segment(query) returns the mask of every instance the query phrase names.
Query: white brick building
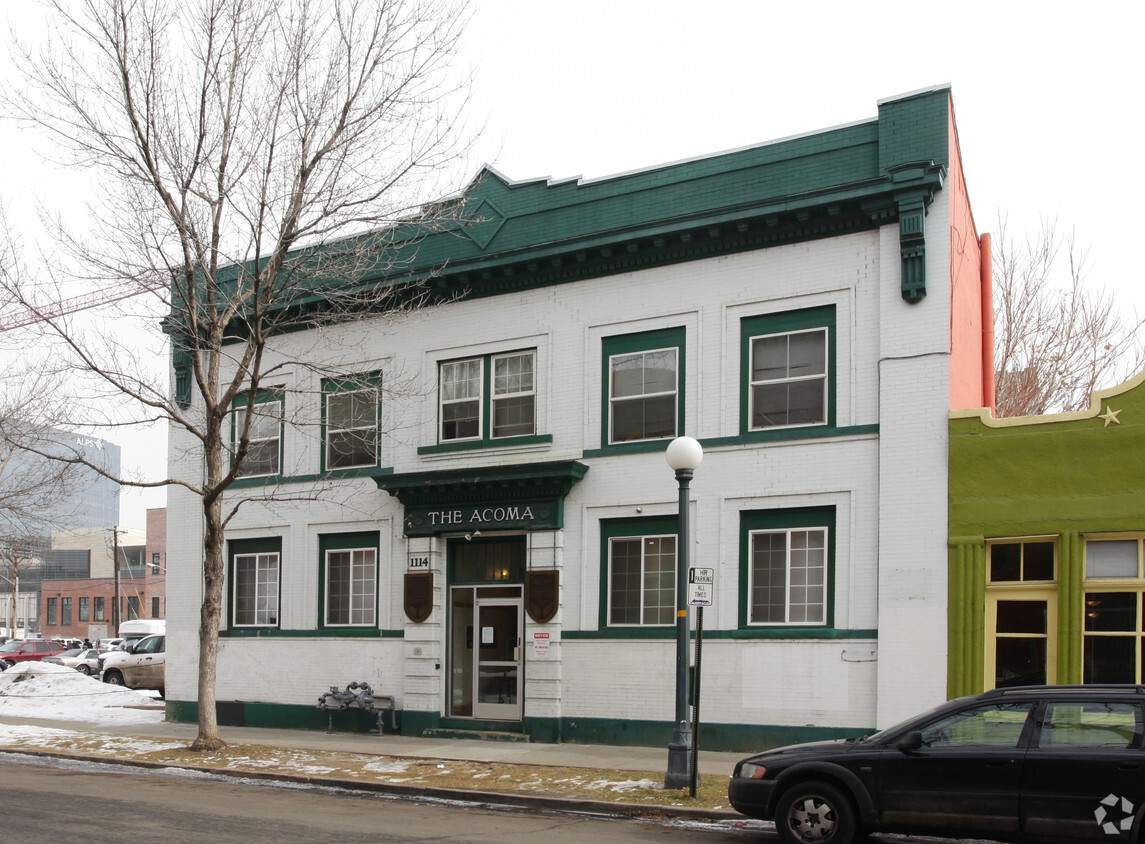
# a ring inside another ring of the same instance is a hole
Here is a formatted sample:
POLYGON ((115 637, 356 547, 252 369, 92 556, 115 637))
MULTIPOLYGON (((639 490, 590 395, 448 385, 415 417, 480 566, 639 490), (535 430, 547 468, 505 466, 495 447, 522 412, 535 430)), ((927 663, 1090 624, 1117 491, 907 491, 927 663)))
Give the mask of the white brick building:
MULTIPOLYGON (((231 494, 324 488, 322 501, 247 505, 228 529, 228 580, 217 670, 220 723, 326 725, 314 702, 327 688, 361 681, 397 699, 406 735, 433 729, 521 732, 543 741, 663 744, 673 721, 677 485, 663 450, 679 434, 698 438, 706 451, 691 488, 691 565, 716 569, 715 604, 705 611, 701 701, 705 748, 727 749, 867 731, 946 698, 947 418, 950 407, 983 405, 980 250, 963 183, 949 90, 941 87, 883 101, 876 119, 709 157, 595 181, 515 182, 486 170, 467 194, 471 225, 420 241, 403 278, 444 266, 437 281, 457 296, 394 325, 372 318, 276 338, 272 354, 287 364, 258 399, 279 423, 264 432, 261 467, 231 494)), ((198 502, 175 489, 169 501, 168 715, 194 718, 201 526, 198 502)), ((198 459, 175 435, 171 464, 198 459)), ((367 723, 338 715, 346 729, 367 723)))

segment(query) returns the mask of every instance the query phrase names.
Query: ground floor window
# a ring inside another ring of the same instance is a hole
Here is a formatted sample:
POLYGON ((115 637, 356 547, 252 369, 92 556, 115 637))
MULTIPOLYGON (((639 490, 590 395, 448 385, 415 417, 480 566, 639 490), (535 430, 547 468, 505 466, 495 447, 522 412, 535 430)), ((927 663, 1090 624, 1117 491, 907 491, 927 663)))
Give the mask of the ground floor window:
POLYGON ((105 621, 105 597, 95 597, 93 600, 93 621, 105 621))
POLYGON ((323 622, 325 626, 375 626, 377 622, 377 582, 379 533, 365 533, 326 535, 320 537, 321 561, 323 576, 323 622))
POLYGON ((56 598, 48 598, 46 604, 46 625, 57 625, 57 615, 58 611, 56 598))
POLYGON ((229 544, 232 591, 232 624, 236 627, 277 626, 279 619, 279 602, 281 543, 279 539, 236 541, 229 544))
POLYGON ((85 622, 89 621, 89 614, 90 610, 89 605, 90 599, 87 597, 80 597, 78 600, 78 620, 81 622, 85 622))
POLYGON ((745 626, 824 626, 830 622, 833 549, 834 508, 799 508, 783 510, 746 512, 741 515, 742 576, 744 581, 742 616, 745 626))
POLYGON ((1082 676, 1085 683, 1142 683, 1145 673, 1145 558, 1142 537, 1117 536, 1087 540, 1085 545, 1084 626, 1082 654, 1083 666, 1082 676))

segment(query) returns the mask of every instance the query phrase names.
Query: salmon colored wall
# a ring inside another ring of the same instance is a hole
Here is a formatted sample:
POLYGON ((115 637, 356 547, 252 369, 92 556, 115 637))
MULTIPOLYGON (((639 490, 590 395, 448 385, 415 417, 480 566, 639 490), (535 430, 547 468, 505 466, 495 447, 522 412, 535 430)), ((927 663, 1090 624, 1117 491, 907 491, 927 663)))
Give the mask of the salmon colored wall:
POLYGON ((952 105, 949 111, 949 139, 950 163, 947 187, 951 214, 950 239, 951 324, 950 407, 956 409, 974 408, 993 405, 992 397, 986 400, 986 365, 983 353, 983 303, 982 254, 963 172, 961 155, 952 105))

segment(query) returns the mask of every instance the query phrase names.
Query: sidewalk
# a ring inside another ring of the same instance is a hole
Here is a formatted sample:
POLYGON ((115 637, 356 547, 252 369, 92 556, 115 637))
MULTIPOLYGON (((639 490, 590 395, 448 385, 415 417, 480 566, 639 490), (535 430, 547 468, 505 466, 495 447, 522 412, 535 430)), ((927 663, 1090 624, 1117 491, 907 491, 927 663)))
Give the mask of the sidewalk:
MULTIPOLYGON (((428 738, 246 727, 220 727, 220 738, 232 745, 253 745, 319 754, 359 754, 428 763, 446 761, 609 770, 619 772, 640 772, 662 779, 667 762, 667 748, 557 744, 428 738)), ((279 770, 223 770, 189 761, 179 766, 229 775, 319 784, 392 793, 552 810, 629 816, 650 815, 730 821, 746 819, 730 810, 676 805, 629 803, 555 795, 550 791, 484 791, 480 779, 462 788, 445 788, 298 775, 279 770)), ((118 736, 190 743, 198 733, 196 724, 160 722, 145 724, 123 724, 0 717, 0 724, 41 727, 109 737, 118 736)), ((726 783, 735 763, 747 754, 700 751, 697 765, 700 775, 715 785, 726 783)), ((19 752, 94 758, 91 754, 70 751, 3 748, 19 752)), ((153 763, 137 761, 125 754, 113 760, 150 768, 153 763)), ((169 761, 153 767, 171 767, 169 761)), ((106 755, 99 755, 100 761, 109 761, 106 755)))

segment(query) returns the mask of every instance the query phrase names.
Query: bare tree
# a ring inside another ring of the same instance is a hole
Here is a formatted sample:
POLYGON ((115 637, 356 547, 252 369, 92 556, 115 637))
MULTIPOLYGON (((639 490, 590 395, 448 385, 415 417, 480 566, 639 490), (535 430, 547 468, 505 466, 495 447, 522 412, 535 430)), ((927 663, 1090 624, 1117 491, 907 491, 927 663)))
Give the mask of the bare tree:
POLYGON ((1072 232, 1063 238, 1054 223, 1043 222, 1037 234, 1018 243, 1007 234, 1005 219, 999 221, 999 235, 994 241, 993 270, 995 325, 996 413, 1001 417, 1032 415, 1088 408, 1093 390, 1119 383, 1140 369, 1145 361, 1139 330, 1145 320, 1118 310, 1111 294, 1088 283, 1089 251, 1079 247, 1072 232))
MULTIPOLYGON (((285 367, 305 365, 270 350, 271 338, 299 327, 315 328, 359 313, 392 318, 419 307, 425 291, 371 283, 392 267, 390 246, 447 223, 463 201, 422 208, 420 198, 447 195, 442 186, 468 148, 462 118, 469 82, 450 70, 467 10, 454 0, 48 0, 54 32, 42 48, 21 47, 21 81, 4 92, 7 113, 51 135, 73 165, 95 170, 101 194, 89 212, 98 228, 85 238, 57 226, 57 248, 34 280, 9 273, 3 281, 7 294, 41 318, 34 328, 52 334, 64 351, 45 362, 59 379, 79 379, 115 409, 89 425, 169 424, 194 438, 197 459, 180 462, 186 471, 158 480, 116 478, 139 486, 180 485, 202 500, 204 597, 200 608, 197 750, 218 749, 215 677, 224 570, 224 530, 247 498, 231 486, 263 458, 256 439, 260 422, 283 415, 283 404, 260 400, 260 390, 285 367), (43 307, 45 279, 59 295, 83 281, 113 289, 135 284, 138 294, 117 309, 118 323, 88 331, 79 317, 43 307), (161 315, 174 362, 174 392, 168 389, 167 374, 149 371, 136 343, 125 343, 125 333, 156 324, 161 315)), ((304 495, 321 495, 325 487, 318 481, 304 495)))

